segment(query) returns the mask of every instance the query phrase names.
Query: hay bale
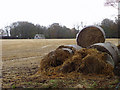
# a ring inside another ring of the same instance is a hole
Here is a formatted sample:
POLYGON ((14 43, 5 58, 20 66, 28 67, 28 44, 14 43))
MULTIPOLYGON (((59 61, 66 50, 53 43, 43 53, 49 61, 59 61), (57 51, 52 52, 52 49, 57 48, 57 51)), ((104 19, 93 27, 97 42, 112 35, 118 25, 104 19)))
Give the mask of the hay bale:
POLYGON ((73 55, 73 53, 71 53, 68 51, 61 48, 57 48, 56 50, 52 51, 41 60, 40 65, 40 69, 41 71, 45 71, 49 69, 48 68, 52 67, 56 67, 62 64, 63 64, 63 63, 65 60, 73 55))
POLYGON ((107 56, 106 58, 106 53, 100 52, 96 49, 89 49, 83 48, 79 50, 74 52, 74 54, 69 52, 69 51, 61 49, 64 47, 62 46, 56 49, 56 50, 51 52, 46 56, 41 61, 40 66, 40 70, 39 72, 43 73, 49 76, 50 75, 57 75, 62 74, 60 73, 66 74, 74 72, 79 74, 80 73, 86 74, 91 73, 99 74, 112 75, 113 70, 113 66, 106 62, 107 56))
POLYGON ((111 74, 112 70, 113 72, 113 67, 114 66, 110 65, 100 58, 96 57, 98 56, 93 56, 88 54, 83 60, 82 58, 82 62, 79 69, 82 73, 86 74, 90 73, 103 74, 109 74, 107 75, 111 74))
POLYGON ((77 34, 76 41, 77 41, 77 45, 84 47, 87 47, 93 44, 98 43, 104 43, 105 41, 105 34, 103 29, 97 26, 89 26, 84 28, 77 34))
POLYGON ((110 61, 113 66, 115 66, 119 61, 119 53, 120 55, 118 48, 116 46, 109 42, 105 42, 107 43, 97 43, 92 45, 86 48, 96 48, 98 51, 105 52, 110 55, 111 55, 112 59, 108 59, 106 60, 110 61))
POLYGON ((97 74, 101 73, 102 69, 104 69, 104 64, 102 64, 102 59, 101 61, 99 60, 98 59, 96 56, 93 56, 88 54, 85 58, 82 59, 82 62, 79 68, 79 70, 83 73, 87 73, 85 74, 92 73, 97 73, 97 74))
POLYGON ((98 51, 95 49, 82 49, 78 51, 73 55, 73 56, 64 62, 60 70, 64 73, 66 73, 73 72, 73 71, 86 74, 91 73, 101 74, 105 74, 110 75, 108 74, 112 75, 113 73, 112 74, 113 70, 113 66, 108 63, 107 63, 105 59, 107 58, 105 53, 102 53, 98 51))
POLYGON ((80 50, 75 52, 75 54, 70 58, 64 62, 60 69, 61 72, 64 73, 68 73, 74 71, 75 71, 75 70, 77 66, 78 68, 81 63, 82 58, 86 56, 86 53, 84 51, 85 49, 84 48, 80 50))

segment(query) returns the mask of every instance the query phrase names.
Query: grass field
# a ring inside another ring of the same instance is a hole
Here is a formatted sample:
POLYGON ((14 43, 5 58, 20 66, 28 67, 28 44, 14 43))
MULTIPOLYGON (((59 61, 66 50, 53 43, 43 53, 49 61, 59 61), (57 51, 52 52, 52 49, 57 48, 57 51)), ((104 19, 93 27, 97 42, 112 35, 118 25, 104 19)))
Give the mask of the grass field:
MULTIPOLYGON (((74 39, 46 39, 38 40, 32 39, 26 40, 28 39, 24 40, 24 39, 22 40, 18 39, 20 40, 16 39, 18 40, 13 39, 15 40, 2 40, 2 60, 8 60, 24 58, 29 57, 42 56, 47 53, 56 48, 60 45, 69 45, 76 44, 76 40, 74 39)), ((118 45, 118 40, 116 39, 107 39, 106 42, 110 42, 116 45, 118 45)))
POLYGON ((63 45, 76 44, 75 42, 76 41, 72 39, 68 40, 63 39, 61 40, 62 39, 56 40, 58 39, 54 39, 50 40, 52 39, 47 40, 49 39, 45 39, 37 40, 38 39, 34 40, 36 39, 32 40, 31 39, 29 40, 3 40, 2 43, 2 59, 5 60, 9 60, 21 58, 25 57, 23 58, 37 56, 42 56, 47 53, 51 51, 52 50, 53 50, 59 46, 59 45, 63 45))
MULTIPOLYGON (((36 73, 39 68, 40 64, 39 66, 40 61, 46 54, 55 49, 60 45, 72 45, 76 44, 76 40, 74 39, 12 39, 8 40, 6 39, 0 41, 1 43, 2 41, 2 52, 3 70, 3 85, 2 83, 3 88, 13 88, 17 86, 20 87, 28 87, 32 86, 24 83, 19 83, 22 82, 21 79, 21 78, 25 78, 36 73)), ((107 39, 106 42, 110 42, 116 45, 117 47, 118 43, 118 39, 107 39)), ((31 85, 34 87, 35 87, 35 85, 31 85)))

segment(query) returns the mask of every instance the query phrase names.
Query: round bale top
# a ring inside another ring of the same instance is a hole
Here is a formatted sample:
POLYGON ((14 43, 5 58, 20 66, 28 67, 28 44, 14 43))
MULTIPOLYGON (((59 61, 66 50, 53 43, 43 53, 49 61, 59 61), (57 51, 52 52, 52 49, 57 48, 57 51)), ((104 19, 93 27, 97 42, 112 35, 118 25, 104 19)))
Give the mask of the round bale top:
POLYGON ((79 31, 79 32, 76 37, 77 44, 82 47, 87 47, 93 44, 98 43, 104 43, 105 41, 105 35, 104 31, 101 27, 95 26, 90 26, 86 27, 79 31))

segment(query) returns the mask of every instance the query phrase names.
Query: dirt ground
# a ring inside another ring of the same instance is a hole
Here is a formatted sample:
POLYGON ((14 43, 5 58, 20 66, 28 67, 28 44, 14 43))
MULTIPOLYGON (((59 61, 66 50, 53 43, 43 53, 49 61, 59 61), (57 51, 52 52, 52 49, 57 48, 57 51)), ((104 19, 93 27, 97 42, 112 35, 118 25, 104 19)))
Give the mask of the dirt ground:
MULTIPOLYGON (((115 87, 118 83, 119 81, 117 76, 112 77, 106 76, 107 77, 98 76, 88 77, 92 75, 83 75, 85 76, 81 78, 81 74, 79 78, 72 78, 68 76, 68 78, 67 79, 57 78, 44 78, 37 81, 35 80, 39 77, 40 79, 40 76, 35 76, 37 77, 33 80, 34 79, 28 79, 28 77, 30 77, 35 74, 38 70, 40 66, 40 60, 47 54, 51 51, 56 49, 59 45, 71 45, 76 44, 76 40, 74 39, 35 39, 37 40, 29 39, 20 39, 22 40, 15 39, 7 40, 3 39, 5 40, 0 40, 0 41, 2 44, 2 84, 2 88, 69 88, 73 87, 78 88, 90 88, 97 87, 101 88, 108 87, 108 88, 115 87)), ((106 42, 110 42, 116 45, 118 45, 118 39, 107 39, 106 42)))

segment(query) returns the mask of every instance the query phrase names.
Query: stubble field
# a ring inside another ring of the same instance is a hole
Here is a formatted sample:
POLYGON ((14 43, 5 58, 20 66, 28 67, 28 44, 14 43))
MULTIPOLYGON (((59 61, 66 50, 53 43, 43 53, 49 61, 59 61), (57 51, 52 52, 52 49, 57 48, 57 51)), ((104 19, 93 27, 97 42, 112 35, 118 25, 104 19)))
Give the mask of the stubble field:
MULTIPOLYGON (((2 87, 5 88, 14 88, 19 87, 26 88, 30 87, 33 88, 40 87, 38 88, 45 87, 46 84, 48 84, 46 80, 43 80, 43 82, 36 83, 35 81, 34 83, 31 81, 26 81, 26 78, 30 76, 35 74, 38 70, 40 66, 40 60, 47 54, 51 51, 56 49, 59 45, 72 45, 76 44, 76 40, 74 39, 25 39, 16 39, 4 40, 5 39, 1 40, 0 41, 2 44, 2 63, 3 61, 2 70, 2 87)), ((77 82, 70 81, 66 84, 68 84, 68 87, 74 87, 80 84, 77 82)), ((116 45, 117 47, 118 43, 118 39, 107 39, 106 42, 110 42, 116 45)), ((115 79, 116 77, 111 81, 115 81, 113 83, 117 84, 117 79, 115 79)), ((87 88, 87 83, 86 86, 87 88)))

